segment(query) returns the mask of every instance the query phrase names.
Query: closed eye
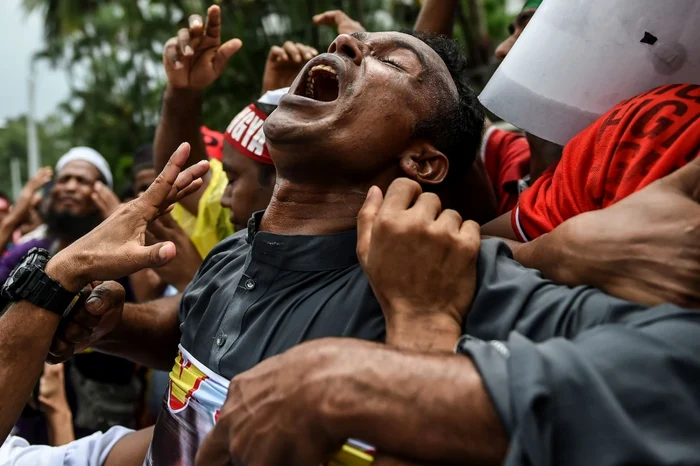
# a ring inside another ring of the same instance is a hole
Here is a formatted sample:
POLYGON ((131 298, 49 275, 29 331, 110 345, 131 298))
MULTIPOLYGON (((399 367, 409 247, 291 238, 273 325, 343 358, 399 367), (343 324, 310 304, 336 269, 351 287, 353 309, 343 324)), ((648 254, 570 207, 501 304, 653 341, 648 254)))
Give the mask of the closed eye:
POLYGON ((389 65, 399 69, 400 70, 405 71, 404 68, 395 61, 389 58, 380 58, 379 60, 384 63, 389 64, 389 65))

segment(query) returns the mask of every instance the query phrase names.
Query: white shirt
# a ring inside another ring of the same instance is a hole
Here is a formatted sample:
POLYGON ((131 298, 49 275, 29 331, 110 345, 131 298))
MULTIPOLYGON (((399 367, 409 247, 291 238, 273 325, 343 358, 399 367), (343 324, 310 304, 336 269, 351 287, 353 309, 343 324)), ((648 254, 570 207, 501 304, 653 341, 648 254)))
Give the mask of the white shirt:
POLYGON ((0 448, 0 466, 102 466, 114 445, 125 436, 134 431, 121 427, 113 427, 104 433, 98 432, 87 437, 74 441, 62 446, 54 447, 42 445, 30 445, 24 438, 10 435, 0 448))

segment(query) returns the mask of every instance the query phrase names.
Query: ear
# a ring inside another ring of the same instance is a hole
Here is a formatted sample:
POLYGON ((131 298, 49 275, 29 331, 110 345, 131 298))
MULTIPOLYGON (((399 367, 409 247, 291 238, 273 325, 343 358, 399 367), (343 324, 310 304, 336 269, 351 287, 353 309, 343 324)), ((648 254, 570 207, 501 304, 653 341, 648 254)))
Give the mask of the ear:
POLYGON ((443 182, 447 175, 449 168, 449 160, 443 153, 438 150, 428 140, 415 140, 411 144, 400 157, 400 165, 402 170, 410 178, 421 184, 437 185, 443 182))

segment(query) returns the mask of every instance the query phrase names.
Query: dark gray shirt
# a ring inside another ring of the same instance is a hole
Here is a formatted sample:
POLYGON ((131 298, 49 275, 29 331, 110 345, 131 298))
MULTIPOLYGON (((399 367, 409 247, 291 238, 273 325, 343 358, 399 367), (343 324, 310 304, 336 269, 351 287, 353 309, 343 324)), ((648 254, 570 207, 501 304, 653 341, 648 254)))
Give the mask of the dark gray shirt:
POLYGON ((199 361, 226 378, 231 378, 266 359, 305 341, 325 337, 351 337, 376 341, 384 340, 384 318, 356 257, 356 231, 324 236, 288 236, 256 231, 263 212, 252 217, 248 231, 239 232, 218 244, 207 257, 182 298, 180 312, 181 344, 199 361))
POLYGON ((700 312, 667 305, 650 308, 610 297, 599 291, 584 287, 569 289, 544 280, 537 271, 526 269, 514 262, 509 249, 502 242, 484 241, 479 259, 480 288, 468 319, 467 330, 471 336, 461 347, 474 361, 510 438, 510 449, 504 465, 569 465, 574 466, 700 464, 700 312))
MULTIPOLYGON (((506 465, 613 465, 700 464, 700 313, 667 306, 652 308, 613 298, 589 287, 570 288, 556 285, 514 261, 509 248, 498 240, 483 241, 478 262, 478 290, 464 330, 472 336, 463 348, 473 359, 511 439, 506 465)), ((356 232, 324 236, 288 236, 257 232, 254 220, 247 232, 240 232, 218 245, 207 258, 183 298, 180 313, 183 346, 200 361, 228 379, 273 355, 309 339, 336 336, 384 340, 383 316, 355 256, 356 232)))

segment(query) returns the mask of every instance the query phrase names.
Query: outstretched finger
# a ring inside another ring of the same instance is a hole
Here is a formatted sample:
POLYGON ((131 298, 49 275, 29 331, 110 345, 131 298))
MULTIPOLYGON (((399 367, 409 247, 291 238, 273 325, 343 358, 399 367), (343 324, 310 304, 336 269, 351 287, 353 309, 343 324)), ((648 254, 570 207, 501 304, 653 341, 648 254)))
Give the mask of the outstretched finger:
POLYGON ((178 147, 169 160, 164 168, 153 183, 149 187, 144 194, 132 202, 140 204, 146 217, 145 218, 149 220, 155 216, 162 208, 172 188, 189 156, 191 146, 187 143, 183 143, 178 147))
POLYGON ((381 190, 377 186, 372 186, 368 192, 366 199, 358 214, 357 221, 358 238, 357 243, 357 254, 361 264, 365 264, 371 241, 372 229, 378 212, 382 205, 383 197, 381 190))
POLYGON ((183 67, 182 63, 179 61, 180 55, 178 49, 178 41, 177 37, 173 37, 165 43, 163 55, 166 61, 172 66, 176 69, 182 69, 183 67))
POLYGON ((176 255, 176 248, 175 244, 169 241, 167 241, 148 246, 140 246, 131 253, 130 255, 133 259, 134 270, 141 270, 151 268, 158 268, 168 263, 174 259, 176 255))
POLYGON ((215 5, 211 5, 207 11, 207 20, 205 30, 205 35, 211 38, 220 39, 221 21, 221 14, 219 6, 215 5))
POLYGON ((202 182, 201 178, 209 169, 209 165, 208 161, 201 161, 179 174, 172 187, 166 199, 166 203, 170 204, 178 201, 190 194, 191 194, 201 187, 202 182))
POLYGON ((177 36, 178 44, 179 49, 183 56, 193 56, 194 52, 191 45, 190 34, 189 29, 185 28, 181 28, 178 32, 177 36))
POLYGON ((202 35, 204 31, 204 22, 202 16, 197 14, 193 14, 188 18, 189 32, 191 40, 199 39, 202 35))
POLYGON ((313 19, 314 24, 321 25, 333 26, 337 26, 339 19, 343 16, 348 16, 340 10, 330 10, 314 16, 313 19))
POLYGON ((214 65, 216 72, 220 75, 223 71, 229 59, 239 51, 243 45, 242 41, 236 38, 228 41, 220 46, 217 51, 215 57, 214 65))

